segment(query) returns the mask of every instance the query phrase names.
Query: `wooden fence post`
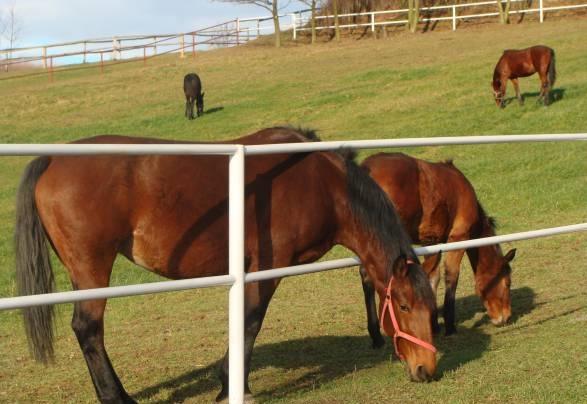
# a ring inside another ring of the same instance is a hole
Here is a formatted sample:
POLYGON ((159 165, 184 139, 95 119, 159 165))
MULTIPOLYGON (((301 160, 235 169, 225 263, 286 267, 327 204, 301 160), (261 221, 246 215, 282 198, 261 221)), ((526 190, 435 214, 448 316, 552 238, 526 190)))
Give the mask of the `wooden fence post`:
POLYGON ((47 47, 43 47, 42 50, 42 54, 43 66, 46 71, 48 67, 47 64, 47 47))
POLYGON ((102 75, 104 72, 103 54, 103 53, 104 52, 100 52, 100 69, 102 75))
POLYGON ((179 41, 180 47, 180 58, 185 58, 185 51, 184 34, 182 33, 179 38, 181 40, 179 41))
POLYGON ((49 60, 49 82, 53 83, 53 57, 51 56, 49 60))
POLYGON ((192 34, 192 57, 195 58, 196 54, 196 47, 195 34, 192 34))
POLYGON ((86 58, 87 48, 87 44, 88 43, 84 42, 83 51, 84 52, 83 55, 83 64, 86 64, 86 58))

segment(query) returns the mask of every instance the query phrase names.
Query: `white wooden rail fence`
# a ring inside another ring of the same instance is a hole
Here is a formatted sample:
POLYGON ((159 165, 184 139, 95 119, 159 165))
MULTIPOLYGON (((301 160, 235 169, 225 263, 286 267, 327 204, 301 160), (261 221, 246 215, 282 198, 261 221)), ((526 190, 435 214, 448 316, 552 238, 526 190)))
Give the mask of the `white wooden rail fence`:
MULTIPOLYGON (((57 64, 66 64, 95 62, 103 66, 107 59, 111 62, 124 59, 141 58, 146 62, 148 58, 167 53, 178 53, 183 58, 188 51, 195 55, 196 49, 206 49, 213 47, 237 46, 257 38, 261 35, 273 33, 274 27, 271 16, 260 16, 249 18, 239 18, 201 29, 185 33, 138 35, 116 36, 109 38, 98 38, 36 46, 7 49, 0 49, 0 65, 3 71, 7 71, 19 65, 39 65, 51 72, 57 64)), ((495 0, 479 2, 428 7, 420 7, 420 23, 451 21, 452 30, 456 30, 458 21, 499 16, 495 0), (446 12, 447 15, 432 17, 422 16, 432 12, 446 12), (484 8, 484 12, 475 14, 467 13, 469 9, 478 10, 484 8)), ((374 34, 377 27, 407 24, 408 8, 391 10, 344 14, 339 14, 340 28, 367 28, 374 34), (369 21, 357 22, 357 18, 369 21)), ((294 41, 300 32, 310 30, 310 10, 306 9, 291 13, 279 15, 280 25, 285 30, 291 30, 294 41)), ((543 22, 545 13, 565 10, 587 9, 587 3, 552 6, 545 6, 550 0, 532 0, 533 8, 510 9, 509 15, 538 13, 540 22, 543 22)), ((318 15, 316 30, 330 30, 334 28, 334 15, 318 15), (326 19, 325 25, 320 23, 326 19)), ((527 0, 510 0, 514 4, 527 4, 527 0)))
MULTIPOLYGON (((419 23, 446 21, 451 21, 452 31, 457 30, 457 21, 500 16, 495 1, 478 2, 428 7, 420 7, 419 23), (427 12, 441 12, 445 11, 451 15, 435 17, 422 17, 427 12), (481 7, 494 10, 476 14, 466 13, 468 9, 477 9, 481 7)), ((352 28, 367 27, 374 33, 377 26, 400 25, 407 24, 408 9, 396 9, 394 10, 376 11, 357 13, 339 14, 340 23, 339 28, 352 28), (356 17, 368 17, 368 22, 359 23, 355 22, 344 23, 344 21, 351 18, 356 19, 356 17), (384 18, 395 15, 402 15, 406 18, 376 21, 376 17, 384 18)), ((587 3, 581 4, 544 7, 544 0, 533 0, 533 4, 538 3, 537 7, 531 8, 510 9, 509 15, 538 13, 540 23, 544 22, 544 13, 549 12, 587 8, 587 3)), ((297 32, 312 30, 309 26, 311 18, 305 9, 304 12, 292 13, 290 26, 292 30, 293 39, 297 39, 297 32)), ((317 23, 325 19, 328 23, 324 25, 317 24, 316 30, 334 29, 334 15, 320 15, 316 17, 317 23)), ((528 0, 510 0, 514 4, 527 4, 528 0)), ((506 0, 501 0, 504 5, 506 0)))
MULTIPOLYGON (((244 202, 245 196, 244 169, 245 155, 336 150, 343 148, 389 148, 414 146, 462 145, 534 142, 587 141, 587 133, 580 134, 485 136, 423 138, 286 144, 245 146, 241 145, 191 145, 187 144, 131 145, 112 144, 96 145, 69 144, 65 145, 44 144, 0 144, 0 156, 74 155, 96 155, 100 154, 121 155, 202 155, 206 154, 229 155, 229 274, 220 276, 74 291, 0 299, 0 310, 16 309, 34 306, 155 293, 216 286, 230 286, 229 295, 229 403, 242 404, 244 395, 244 287, 245 283, 359 265, 357 257, 263 271, 256 273, 244 274, 244 202)), ((587 222, 571 225, 418 248, 416 250, 417 255, 428 255, 438 252, 575 232, 587 230, 587 222)))

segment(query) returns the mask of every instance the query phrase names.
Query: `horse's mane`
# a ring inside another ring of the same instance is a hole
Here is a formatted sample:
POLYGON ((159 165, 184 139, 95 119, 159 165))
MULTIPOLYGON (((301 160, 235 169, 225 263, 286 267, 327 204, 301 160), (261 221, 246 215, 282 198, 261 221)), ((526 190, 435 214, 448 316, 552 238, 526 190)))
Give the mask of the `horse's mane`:
POLYGON ((495 231, 498 227, 497 220, 493 217, 488 215, 479 201, 477 201, 478 209, 478 210, 480 221, 483 225, 484 226, 488 226, 495 234, 495 231))
MULTIPOLYGON (((345 158, 345 164, 347 175, 347 190, 349 197, 351 210, 358 221, 375 236, 387 256, 387 265, 386 282, 391 278, 394 262, 401 254, 411 259, 415 262, 419 262, 412 246, 410 237, 405 230, 393 205, 387 196, 365 170, 358 166, 352 158, 345 158)), ((412 286, 416 294, 432 308, 435 304, 430 285, 425 273, 420 267, 415 271, 411 265, 408 273, 412 286)))

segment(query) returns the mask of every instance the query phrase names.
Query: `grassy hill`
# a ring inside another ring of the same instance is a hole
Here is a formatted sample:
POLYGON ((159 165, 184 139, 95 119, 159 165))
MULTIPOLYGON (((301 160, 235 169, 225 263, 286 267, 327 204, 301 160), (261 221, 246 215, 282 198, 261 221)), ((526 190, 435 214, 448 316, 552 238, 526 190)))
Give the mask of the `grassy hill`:
MULTIPOLYGON (((177 139, 209 141, 234 138, 268 126, 290 124, 316 128, 324 140, 390 138, 459 135, 559 133, 587 132, 587 19, 574 20, 507 26, 477 26, 461 31, 397 36, 384 40, 355 40, 311 46, 290 43, 280 50, 255 45, 196 54, 195 59, 170 56, 112 67, 57 73, 52 84, 43 76, 4 80, 0 75, 0 143, 58 143, 101 133, 129 134, 177 139), (526 103, 522 108, 513 102, 503 111, 494 105, 490 85, 494 65, 504 48, 519 48, 541 43, 553 47, 557 53, 556 103, 547 108, 535 103, 540 85, 537 76, 520 80, 526 103), (193 70, 203 78, 207 115, 190 123, 183 116, 182 78, 193 70)), ((259 402, 334 403, 389 401, 396 402, 576 402, 587 396, 587 277, 587 235, 581 234, 514 243, 519 250, 513 265, 513 323, 499 330, 490 324, 474 291, 471 271, 464 265, 457 299, 458 336, 438 338, 440 381, 424 385, 408 383, 401 366, 390 358, 393 347, 372 351, 366 332, 358 274, 352 269, 285 279, 273 300, 255 349, 251 385, 259 402)), ((114 365, 129 392, 141 402, 211 402, 219 387, 214 369, 227 344, 226 290, 212 289, 161 295, 110 300, 106 321, 106 343, 114 365)), ((475 186, 487 211, 498 218, 501 233, 583 222, 587 220, 587 143, 493 145, 403 149, 410 154, 433 160, 452 158, 475 186)), ((59 306, 56 366, 45 368, 30 361, 18 312, 0 312, 0 402, 95 402, 94 392, 80 351, 70 326, 71 305, 59 306)), ((12 296, 15 290, 12 239, 15 188, 27 158, 2 157, 0 167, 0 297, 12 296)), ((159 278, 120 260, 113 273, 113 284, 144 282, 159 278)), ((64 270, 56 265, 59 290, 70 290, 64 270)), ((343 249, 335 249, 329 257, 345 256, 343 249)), ((361 157, 377 151, 361 151, 361 157)))

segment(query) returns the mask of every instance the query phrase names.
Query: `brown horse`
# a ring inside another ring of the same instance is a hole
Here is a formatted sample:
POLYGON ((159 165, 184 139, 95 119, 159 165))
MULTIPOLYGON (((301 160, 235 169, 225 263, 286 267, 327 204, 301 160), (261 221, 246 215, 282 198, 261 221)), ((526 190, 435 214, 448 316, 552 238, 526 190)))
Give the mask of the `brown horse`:
MULTIPOLYGON (((494 220, 486 215, 477 198, 473 187, 467 179, 450 161, 442 163, 431 163, 399 153, 381 153, 366 158, 362 165, 390 198, 414 242, 427 245, 486 237, 495 235, 495 227, 494 220)), ((510 261, 514 258, 515 250, 511 250, 504 256, 498 245, 466 249, 475 277, 476 289, 493 323, 499 325, 506 323, 511 315, 510 292, 510 261)), ((446 288, 444 306, 445 331, 447 335, 456 332, 455 321, 455 296, 461 263, 465 250, 446 252, 445 263, 445 280, 446 288)), ((383 345, 383 340, 376 325, 377 321, 372 287, 368 284, 368 276, 362 272, 367 308, 368 328, 375 346, 383 345)), ((436 291, 440 277, 439 266, 440 254, 425 257, 423 266, 429 277, 432 288, 436 291)))
POLYGON ((496 104, 502 108, 505 108, 505 98, 507 82, 508 79, 512 81, 520 105, 523 105, 523 99, 520 93, 518 79, 520 77, 526 77, 538 73, 540 78, 541 84, 540 96, 537 101, 543 100, 544 105, 550 104, 549 94, 556 80, 555 53, 553 49, 545 46, 534 46, 529 48, 520 50, 505 50, 498 62, 494 70, 492 85, 496 104))
MULTIPOLYGON (((21 295, 51 292, 53 277, 46 245, 46 238, 69 273, 74 289, 107 287, 115 257, 120 253, 136 264, 169 278, 178 279, 226 274, 228 241, 227 194, 228 169, 226 156, 55 156, 36 158, 26 168, 18 193, 16 231, 17 281, 21 295)), ((436 310, 433 292, 412 248, 410 240, 389 200, 372 179, 353 161, 333 152, 252 156, 246 159, 245 244, 245 268, 249 272, 316 261, 336 244, 344 245, 358 255, 381 298, 385 298, 387 285, 394 281, 390 300, 401 330, 427 343, 432 343, 431 315, 436 310)), ((72 326, 84 355, 98 398, 103 402, 133 402, 124 389, 111 364, 105 349, 103 321, 106 299, 75 303, 72 326)), ((245 333, 245 391, 249 396, 248 377, 253 345, 279 279, 246 284, 245 333)), ((25 324, 32 353, 37 360, 48 362, 53 356, 50 307, 38 307, 25 310, 25 324)), ((405 358, 410 377, 416 381, 430 380, 435 372, 436 358, 434 351, 404 338, 399 341, 398 353, 405 358)), ((286 128, 270 128, 230 142, 241 144, 281 143, 307 141, 303 133, 286 128)), ((113 136, 97 136, 76 143, 173 143, 162 140, 113 136)), ((228 363, 226 354, 220 370, 222 389, 216 400, 226 399, 228 392, 228 363)), ((385 331, 392 336, 397 333, 388 319, 384 324, 385 331)))

